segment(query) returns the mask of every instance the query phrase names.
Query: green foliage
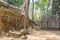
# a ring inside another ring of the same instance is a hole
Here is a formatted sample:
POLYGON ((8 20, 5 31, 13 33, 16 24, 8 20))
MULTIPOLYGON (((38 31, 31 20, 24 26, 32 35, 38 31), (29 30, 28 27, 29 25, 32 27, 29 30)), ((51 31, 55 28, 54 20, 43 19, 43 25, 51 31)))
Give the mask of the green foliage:
POLYGON ((22 4, 23 6, 24 0, 3 0, 6 1, 8 3, 17 7, 21 7, 22 4))
POLYGON ((43 0, 44 5, 47 5, 49 1, 50 0, 43 0))
POLYGON ((36 5, 36 9, 40 8, 38 7, 40 6, 38 1, 35 2, 36 5))
MULTIPOLYGON (((40 11, 39 13, 37 12, 37 13, 35 13, 36 14, 34 17, 35 17, 35 19, 36 21, 41 20, 41 19, 43 15, 46 15, 47 6, 48 6, 49 0, 37 0, 37 1, 35 1, 35 9, 36 9, 36 11, 40 11), (38 15, 38 16, 37 16, 38 15)), ((48 9, 48 15, 50 15, 51 14, 51 8, 48 9)))
POLYGON ((51 9, 48 9, 48 15, 50 15, 51 11, 51 9))
POLYGON ((44 14, 37 12, 39 13, 35 12, 34 14, 34 18, 35 20, 33 21, 40 21, 42 17, 40 17, 44 15, 44 14))
POLYGON ((43 7, 47 6, 49 1, 47 0, 40 0, 43 2, 37 1, 35 2, 36 6, 36 9, 40 8, 43 12, 45 8, 43 7))

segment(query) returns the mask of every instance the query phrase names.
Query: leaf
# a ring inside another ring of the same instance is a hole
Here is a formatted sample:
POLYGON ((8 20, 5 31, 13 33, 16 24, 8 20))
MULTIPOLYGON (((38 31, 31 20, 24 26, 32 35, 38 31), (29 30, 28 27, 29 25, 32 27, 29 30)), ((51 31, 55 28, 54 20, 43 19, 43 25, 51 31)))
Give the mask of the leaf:
POLYGON ((36 6, 36 9, 38 9, 39 5, 38 1, 35 2, 36 6))
POLYGON ((49 2, 49 0, 43 0, 44 5, 47 5, 49 2))

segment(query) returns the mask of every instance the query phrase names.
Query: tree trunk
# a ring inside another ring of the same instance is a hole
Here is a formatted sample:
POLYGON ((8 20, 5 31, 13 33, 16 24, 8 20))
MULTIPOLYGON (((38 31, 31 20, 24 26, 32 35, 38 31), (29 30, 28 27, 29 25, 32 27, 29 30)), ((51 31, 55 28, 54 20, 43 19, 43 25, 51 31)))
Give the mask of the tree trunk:
POLYGON ((29 26, 29 15, 28 17, 29 10, 29 6, 30 0, 26 0, 26 6, 25 13, 24 17, 25 15, 24 20, 24 28, 28 28, 29 26))
POLYGON ((59 0, 52 0, 52 15, 56 15, 56 13, 58 9, 58 5, 59 1, 58 3, 59 0))
MULTIPOLYGON (((32 0, 33 5, 32 6, 32 19, 34 22, 34 0, 32 0)), ((33 23, 32 28, 34 25, 33 23)))

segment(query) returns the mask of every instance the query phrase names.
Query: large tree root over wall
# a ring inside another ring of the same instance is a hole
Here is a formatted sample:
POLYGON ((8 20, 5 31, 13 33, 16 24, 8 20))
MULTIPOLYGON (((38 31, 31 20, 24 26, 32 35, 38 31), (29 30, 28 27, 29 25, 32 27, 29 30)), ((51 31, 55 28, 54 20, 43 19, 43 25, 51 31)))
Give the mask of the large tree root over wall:
MULTIPOLYGON (((5 32, 7 33, 11 30, 17 31, 21 31, 19 30, 25 27, 23 27, 24 25, 24 21, 23 23, 24 19, 24 16, 21 11, 21 9, 19 9, 11 7, 8 5, 1 2, 0 3, 0 32, 1 34, 5 32), (18 10, 18 11, 17 12, 17 10, 18 10)), ((30 25, 28 26, 32 26, 34 22, 35 25, 37 25, 35 22, 29 19, 29 23, 30 25)))

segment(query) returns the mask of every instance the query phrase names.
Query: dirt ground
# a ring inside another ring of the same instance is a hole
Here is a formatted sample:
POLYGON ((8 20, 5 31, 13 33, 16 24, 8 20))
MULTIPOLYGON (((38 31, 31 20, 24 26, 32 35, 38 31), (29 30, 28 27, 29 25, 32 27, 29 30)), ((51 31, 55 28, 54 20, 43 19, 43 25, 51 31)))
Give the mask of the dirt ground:
POLYGON ((28 37, 24 38, 24 36, 23 36, 19 38, 6 37, 0 37, 0 40, 56 40, 60 40, 60 30, 39 30, 35 31, 36 30, 32 31, 32 34, 26 36, 28 37), (26 38, 27 38, 28 39, 26 39, 26 38))

